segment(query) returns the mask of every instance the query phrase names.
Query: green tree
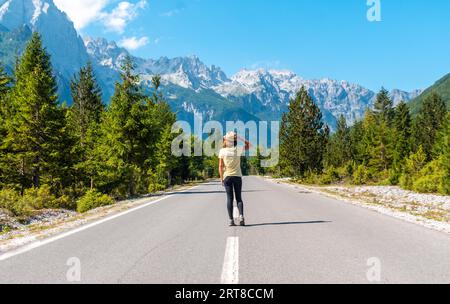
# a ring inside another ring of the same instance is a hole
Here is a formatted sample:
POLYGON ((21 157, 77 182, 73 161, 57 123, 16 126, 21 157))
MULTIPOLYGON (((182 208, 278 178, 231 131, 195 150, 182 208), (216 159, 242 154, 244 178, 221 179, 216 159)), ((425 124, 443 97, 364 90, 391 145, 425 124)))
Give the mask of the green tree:
POLYGON ((9 100, 8 95, 11 89, 12 80, 5 72, 2 66, 0 64, 0 148, 4 137, 6 136, 6 131, 5 124, 10 112, 9 100))
POLYGON ((261 147, 257 147, 256 156, 250 158, 248 163, 249 163, 251 171, 252 174, 263 175, 266 173, 266 168, 263 167, 262 164, 264 157, 263 157, 261 152, 263 148, 261 147))
POLYGON ((85 67, 82 67, 71 83, 71 88, 73 104, 69 112, 69 120, 71 123, 71 133, 74 138, 75 148, 72 152, 72 158, 76 163, 74 167, 75 171, 75 179, 80 183, 83 189, 87 181, 93 190, 96 173, 99 167, 95 160, 95 156, 94 151, 96 143, 100 135, 99 131, 99 127, 104 110, 104 106, 102 102, 102 97, 100 88, 95 78, 92 66, 89 62, 85 67))
POLYGON ((389 95, 389 92, 384 88, 382 88, 380 92, 377 95, 376 100, 374 106, 374 111, 377 116, 382 120, 386 122, 389 126, 392 121, 394 117, 394 109, 393 102, 389 95))
POLYGON ((389 169, 392 161, 392 155, 393 151, 392 146, 391 130, 388 126, 386 120, 382 119, 378 115, 371 112, 372 111, 367 111, 363 123, 363 134, 360 145, 359 150, 363 164, 370 169, 370 175, 376 177, 380 173, 389 169))
POLYGON ((394 124, 394 135, 395 143, 394 160, 394 164, 396 167, 401 166, 404 161, 410 154, 411 150, 411 146, 412 122, 410 113, 409 108, 406 103, 402 102, 396 107, 395 113, 394 124))
POLYGON ((8 132, 6 143, 9 151, 8 160, 14 169, 9 172, 16 172, 15 180, 22 190, 30 186, 39 187, 43 184, 55 185, 60 184, 65 174, 64 165, 61 161, 64 153, 64 146, 66 142, 64 138, 65 126, 64 112, 58 106, 57 87, 51 66, 50 57, 44 48, 39 34, 34 33, 16 67, 15 74, 16 81, 12 94, 12 105, 14 109, 12 116, 8 123, 8 132))
POLYGON ((303 86, 294 99, 290 101, 289 111, 283 115, 280 133, 280 159, 283 169, 287 174, 299 177, 304 177, 307 172, 314 171, 318 172, 322 170, 322 165, 323 155, 329 133, 328 127, 323 124, 321 111, 315 104, 312 99, 303 86))
POLYGON ((350 145, 349 149, 351 157, 350 157, 353 162, 360 164, 363 162, 363 152, 364 154, 362 142, 364 134, 364 128, 363 121, 361 120, 356 122, 355 122, 353 126, 350 127, 349 134, 349 143, 350 145))
POLYGON ((436 158, 442 158, 442 165, 444 172, 444 176, 442 180, 442 185, 441 187, 443 194, 450 194, 450 112, 448 112, 445 120, 444 121, 443 126, 439 132, 437 140, 434 149, 434 154, 436 158))
POLYGON ((422 146, 428 161, 431 161, 433 148, 435 144, 437 133, 441 127, 447 112, 446 106, 444 101, 437 93, 433 93, 425 99, 419 114, 414 123, 414 138, 415 150, 417 150, 419 146, 422 146))
POLYGON ((84 146, 88 130, 93 122, 99 123, 104 107, 102 100, 101 90, 95 78, 91 63, 88 63, 84 68, 83 66, 71 82, 71 90, 73 102, 73 105, 71 109, 71 115, 72 121, 80 146, 84 146))
POLYGON ((5 154, 6 153, 4 145, 5 141, 5 137, 7 136, 7 131, 6 124, 10 116, 11 111, 9 93, 10 92, 12 79, 5 73, 3 68, 4 67, 0 66, 0 188, 7 179, 5 175, 6 171, 5 170, 8 166, 8 162, 4 162, 6 161, 5 154))
POLYGON ((9 92, 11 87, 10 87, 12 80, 6 73, 3 67, 3 66, 0 65, 0 100, 3 100, 8 92, 9 92))
POLYGON ((350 130, 347 125, 345 117, 341 115, 338 121, 337 125, 337 129, 335 133, 331 137, 329 141, 327 146, 327 150, 325 156, 325 166, 332 166, 336 168, 341 167, 347 163, 351 158, 351 152, 350 145, 351 147, 350 136, 350 130))
POLYGON ((409 190, 413 190, 413 185, 416 178, 420 171, 425 167, 426 163, 426 154, 425 154, 422 146, 420 146, 417 152, 410 155, 410 157, 406 161, 404 172, 400 180, 400 185, 404 188, 409 190))
POLYGON ((139 76, 134 73, 134 65, 131 59, 127 58, 122 67, 121 77, 121 81, 116 83, 115 88, 115 92, 111 100, 110 106, 102 122, 101 129, 101 135, 102 141, 96 150, 96 154, 99 158, 99 161, 105 164, 104 170, 101 174, 106 184, 102 185, 109 191, 116 190, 119 195, 128 196, 133 196, 137 194, 139 183, 142 179, 143 169, 145 163, 147 159, 147 142, 152 130, 148 130, 145 125, 146 118, 149 110, 146 102, 146 98, 141 89, 139 76))

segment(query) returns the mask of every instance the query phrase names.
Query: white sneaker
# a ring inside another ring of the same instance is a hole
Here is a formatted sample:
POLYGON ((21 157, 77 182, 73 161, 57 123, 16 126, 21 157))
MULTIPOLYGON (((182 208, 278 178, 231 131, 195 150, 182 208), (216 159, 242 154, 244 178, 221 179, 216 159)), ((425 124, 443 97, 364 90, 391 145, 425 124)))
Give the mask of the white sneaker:
POLYGON ((245 218, 242 216, 239 217, 239 222, 240 226, 245 226, 245 218))

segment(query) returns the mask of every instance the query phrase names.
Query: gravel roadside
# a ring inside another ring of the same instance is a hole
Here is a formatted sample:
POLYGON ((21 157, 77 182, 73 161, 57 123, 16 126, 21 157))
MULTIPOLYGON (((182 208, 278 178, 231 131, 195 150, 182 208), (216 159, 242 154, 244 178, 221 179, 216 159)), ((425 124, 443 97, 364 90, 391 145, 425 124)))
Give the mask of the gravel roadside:
POLYGON ((370 209, 383 214, 391 216, 424 226, 429 228, 450 234, 450 196, 443 196, 432 194, 423 194, 405 190, 399 187, 387 186, 342 186, 344 185, 320 186, 300 185, 289 179, 276 179, 265 177, 275 183, 282 183, 295 188, 324 195, 359 206, 370 209))

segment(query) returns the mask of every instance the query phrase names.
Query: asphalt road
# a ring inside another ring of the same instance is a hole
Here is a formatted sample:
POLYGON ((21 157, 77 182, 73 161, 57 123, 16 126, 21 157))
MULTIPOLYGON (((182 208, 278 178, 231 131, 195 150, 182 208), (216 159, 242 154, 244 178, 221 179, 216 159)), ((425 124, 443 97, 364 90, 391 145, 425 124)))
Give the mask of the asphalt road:
POLYGON ((38 245, 33 249, 0 259, 0 283, 69 283, 73 281, 83 283, 262 283, 450 283, 450 235, 434 231, 356 206, 254 177, 244 178, 244 196, 248 227, 228 227, 224 190, 219 183, 211 182, 181 193, 176 193, 161 201, 50 242, 38 245))

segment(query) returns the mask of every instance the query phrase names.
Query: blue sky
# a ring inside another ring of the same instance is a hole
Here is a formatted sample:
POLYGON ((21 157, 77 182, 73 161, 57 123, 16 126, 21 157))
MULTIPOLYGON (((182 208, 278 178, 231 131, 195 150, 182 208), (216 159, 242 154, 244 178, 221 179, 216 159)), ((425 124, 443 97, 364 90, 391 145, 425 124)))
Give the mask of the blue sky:
MULTIPOLYGON (((76 22, 82 35, 99 36, 118 41, 133 48, 132 53, 145 58, 156 58, 162 56, 175 57, 195 54, 208 65, 214 64, 220 67, 230 76, 243 68, 259 67, 291 70, 305 78, 321 78, 326 77, 358 83, 377 91, 382 85, 389 89, 397 88, 408 90, 427 87, 450 71, 450 0, 381 0, 381 22, 369 22, 367 18, 367 0, 150 0, 128 0, 129 7, 122 7, 126 13, 117 10, 120 4, 117 0, 79 0, 82 2, 99 2, 102 6, 97 13, 103 16, 76 22), (104 15, 118 17, 108 19, 104 15)), ((76 21, 83 15, 82 8, 69 8, 65 11, 76 21)), ((54 0, 62 2, 74 0, 54 0)))

